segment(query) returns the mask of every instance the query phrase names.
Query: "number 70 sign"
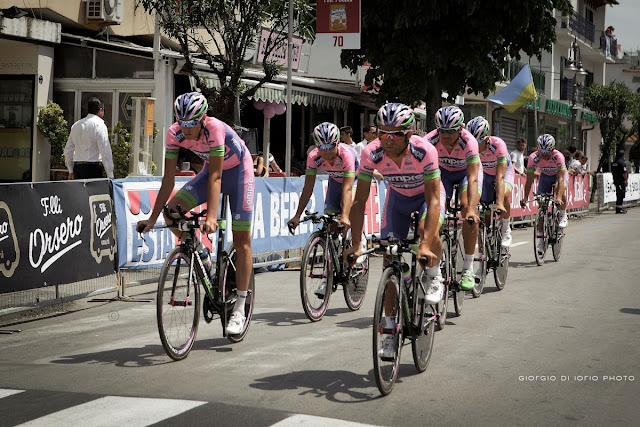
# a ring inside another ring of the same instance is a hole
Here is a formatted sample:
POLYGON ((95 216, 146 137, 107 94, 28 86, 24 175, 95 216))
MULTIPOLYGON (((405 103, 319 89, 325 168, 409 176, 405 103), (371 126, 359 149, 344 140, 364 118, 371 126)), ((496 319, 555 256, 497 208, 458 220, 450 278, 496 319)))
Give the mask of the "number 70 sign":
POLYGON ((317 0, 316 25, 316 38, 314 44, 318 46, 341 49, 360 49, 361 15, 360 0, 317 0))

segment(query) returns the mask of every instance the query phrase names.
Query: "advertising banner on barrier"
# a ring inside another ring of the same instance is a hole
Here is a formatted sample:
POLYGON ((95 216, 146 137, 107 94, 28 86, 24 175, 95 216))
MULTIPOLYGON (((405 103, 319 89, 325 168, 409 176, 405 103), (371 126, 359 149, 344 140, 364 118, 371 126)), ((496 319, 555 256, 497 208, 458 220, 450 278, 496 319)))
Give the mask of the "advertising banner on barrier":
POLYGON ((0 184, 0 293, 17 291, 84 280, 108 275, 115 273, 116 239, 115 230, 112 223, 112 204, 108 180, 87 180, 38 183, 0 184))
MULTIPOLYGON (((567 196, 567 209, 576 209, 588 206, 589 194, 589 175, 578 175, 576 176, 569 176, 567 188, 565 191, 567 196)), ((520 207, 520 201, 525 199, 524 190, 526 182, 526 177, 520 176, 515 176, 514 183, 514 187, 512 191, 511 212, 511 217, 519 217, 532 215, 537 212, 537 203, 529 203, 524 209, 520 207)), ((529 194, 526 200, 532 200, 537 191, 537 180, 534 180, 529 194)))
MULTIPOLYGON (((178 241, 167 228, 157 228, 141 236, 135 229, 138 221, 149 217, 161 183, 160 178, 128 178, 113 181, 113 194, 118 236, 118 267, 123 268, 146 268, 161 265, 165 258, 178 241)), ((303 247, 309 235, 317 227, 308 222, 301 222, 293 236, 288 231, 287 222, 295 214, 304 183, 304 177, 296 178, 256 178, 255 183, 254 212, 252 224, 252 252, 259 253, 303 247)), ((379 232, 382 206, 384 199, 380 194, 384 192, 384 187, 373 184, 371 190, 365 213, 365 231, 368 235, 379 232)), ((323 212, 324 200, 327 184, 327 177, 319 176, 316 180, 314 191, 307 209, 312 212, 323 212)), ((216 250, 216 238, 212 242, 198 233, 199 238, 214 254, 216 250)), ((175 193, 187 182, 189 178, 176 178, 175 193)), ((156 225, 162 227, 165 223, 161 214, 156 225)), ((232 233, 227 233, 226 239, 229 244, 232 240, 232 233)), ((227 224, 231 224, 230 212, 226 212, 227 224)), ((205 209, 206 203, 196 210, 205 209)))
MULTIPOLYGON (((616 203, 616 190, 613 179, 613 175, 610 173, 604 173, 602 174, 598 174, 598 179, 602 180, 599 182, 602 196, 602 203, 616 203)), ((628 183, 625 194, 624 201, 631 201, 640 199, 640 174, 636 173, 628 174, 628 183)))

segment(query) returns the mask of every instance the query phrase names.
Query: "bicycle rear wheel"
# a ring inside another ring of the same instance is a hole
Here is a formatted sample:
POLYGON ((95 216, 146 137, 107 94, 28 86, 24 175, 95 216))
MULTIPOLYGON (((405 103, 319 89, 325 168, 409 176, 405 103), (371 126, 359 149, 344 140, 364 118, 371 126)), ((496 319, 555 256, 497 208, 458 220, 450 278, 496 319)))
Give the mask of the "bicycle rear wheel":
MULTIPOLYGON (((232 242, 226 249, 227 257, 223 259, 221 266, 222 271, 220 287, 227 301, 233 298, 237 289, 236 276, 236 266, 237 252, 232 242)), ((243 326, 243 331, 239 334, 227 334, 227 339, 232 342, 240 342, 246 335, 250 325, 253 312, 255 293, 255 281, 253 268, 252 267, 249 280, 248 293, 245 302, 245 322, 243 326)), ((233 305, 228 306, 228 314, 230 317, 233 305)))
POLYGON ((189 280, 190 270, 190 256, 180 247, 176 247, 167 257, 161 269, 157 292, 156 305, 157 313, 157 325, 162 345, 168 355, 174 360, 181 360, 187 357, 194 344, 198 328, 200 309, 200 291, 195 271, 191 272, 191 280, 189 280))
POLYGON ((401 311, 401 296, 398 285, 399 280, 393 268, 386 268, 383 272, 378 288, 375 302, 373 330, 373 356, 375 381, 382 395, 388 395, 392 390, 397 379, 403 338, 403 319, 401 311), (393 351, 391 355, 383 353, 383 343, 385 339, 393 340, 393 351), (387 307, 385 311, 385 302, 387 307))
MULTIPOLYGON (((368 283, 369 273, 369 258, 367 254, 364 261, 360 264, 355 265, 351 271, 359 273, 345 283, 343 283, 343 290, 345 301, 350 310, 355 311, 359 309, 363 303, 368 283)), ((361 244, 363 252, 366 248, 366 237, 363 232, 361 239, 361 244)), ((351 239, 349 236, 345 248, 351 247, 351 239)))
POLYGON ((474 257, 474 267, 475 279, 474 286, 472 290, 472 294, 475 299, 481 296, 486 281, 487 273, 487 269, 488 257, 490 253, 487 233, 489 233, 483 222, 479 227, 478 242, 477 244, 478 248, 478 253, 476 257, 474 257))
MULTIPOLYGON (((444 329, 446 323, 449 295, 450 277, 450 273, 448 241, 444 235, 441 238, 443 248, 440 263, 441 274, 444 280, 444 288, 443 297, 437 305, 437 310, 438 314, 437 321, 438 330, 444 329)), ((422 283, 425 283, 424 278, 422 283)), ((422 277, 426 276, 424 273, 422 277)))
POLYGON ((543 265, 544 261, 545 254, 548 246, 548 236, 544 221, 545 219, 546 213, 539 209, 535 217, 533 230, 534 242, 534 253, 536 262, 539 266, 543 265), (543 232, 544 234, 542 247, 538 243, 538 236, 537 238, 538 230, 539 225, 542 224, 543 232))
MULTIPOLYGON (((422 285, 419 282, 414 284, 414 298, 417 298, 416 311, 418 312, 413 314, 412 318, 415 323, 419 325, 418 329, 411 327, 412 333, 412 350, 414 365, 418 372, 424 372, 428 366, 432 352, 435 333, 435 327, 437 316, 437 306, 426 304, 425 299, 425 281, 421 281, 422 285)), ((427 277, 422 271, 416 272, 416 277, 427 277)), ((419 265, 418 269, 423 270, 419 265)))
POLYGON ((333 283, 333 276, 330 259, 331 256, 328 249, 327 242, 322 233, 318 231, 313 233, 308 240, 303 253, 300 274, 300 294, 304 311, 309 320, 315 322, 321 320, 326 312, 332 291, 333 283), (326 286, 324 292, 324 298, 320 299, 315 293, 321 286, 323 279, 326 280, 326 286))

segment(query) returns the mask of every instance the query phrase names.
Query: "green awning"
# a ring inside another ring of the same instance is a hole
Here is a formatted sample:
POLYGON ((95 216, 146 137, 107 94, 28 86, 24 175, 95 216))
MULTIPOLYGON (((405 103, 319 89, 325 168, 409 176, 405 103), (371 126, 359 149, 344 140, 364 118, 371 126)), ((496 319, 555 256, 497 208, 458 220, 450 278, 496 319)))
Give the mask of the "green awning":
POLYGON ((571 119, 572 117, 571 109, 571 105, 564 103, 560 101, 551 99, 547 99, 545 105, 545 112, 549 114, 553 114, 559 116, 571 119))
MULTIPOLYGON (((349 97, 340 95, 334 96, 330 94, 321 94, 311 89, 307 90, 296 88, 292 90, 292 100, 293 104, 304 105, 306 106, 311 105, 346 110, 349 103, 349 97)), ((269 87, 260 87, 250 99, 257 100, 261 100, 267 102, 275 102, 282 103, 286 102, 286 93, 285 89, 269 87)), ((208 88, 220 88, 219 79, 206 76, 202 76, 208 88)), ((192 91, 197 88, 196 80, 191 76, 189 76, 192 91)))
MULTIPOLYGON (((522 106, 522 108, 534 110, 534 100, 532 100, 526 104, 522 106)), ((541 109, 541 101, 542 99, 539 95, 536 100, 535 99, 537 110, 540 111, 541 109)))
POLYGON ((598 121, 597 117, 594 115, 585 111, 582 111, 582 119, 583 121, 587 121, 591 123, 597 123, 598 121))

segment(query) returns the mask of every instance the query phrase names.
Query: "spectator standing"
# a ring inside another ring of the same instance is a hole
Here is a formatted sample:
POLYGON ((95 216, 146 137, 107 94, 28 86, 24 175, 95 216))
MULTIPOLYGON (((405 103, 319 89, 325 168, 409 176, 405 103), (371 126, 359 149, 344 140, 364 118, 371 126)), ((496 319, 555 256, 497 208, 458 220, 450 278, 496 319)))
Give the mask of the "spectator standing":
POLYGON ((567 170, 570 175, 576 175, 581 174, 582 170, 582 165, 580 161, 584 154, 580 151, 576 151, 574 155, 570 156, 568 159, 567 170))
POLYGON ((363 127, 363 140, 357 144, 355 148, 357 153, 360 158, 362 151, 366 145, 377 138, 377 129, 375 125, 371 125, 363 127))
POLYGON ((616 161, 612 165, 612 172, 615 188, 616 186, 616 214, 625 214, 627 211, 623 207, 623 202, 626 190, 628 180, 628 176, 624 150, 619 150, 616 156, 616 161))
POLYGON ((519 138, 516 144, 516 149, 511 152, 510 155, 511 161, 513 165, 515 173, 518 175, 526 176, 526 173, 524 161, 526 152, 527 143, 525 138, 519 138))
MULTIPOLYGON (((357 151, 356 148, 356 144, 353 140, 352 138, 353 132, 352 128, 349 126, 344 126, 340 128, 340 142, 341 142, 345 144, 349 147, 357 151)), ((359 153, 358 156, 359 158, 359 153)))
POLYGON ((108 131, 103 119, 104 115, 104 103, 96 97, 91 97, 87 103, 88 115, 73 124, 65 149, 65 163, 69 172, 69 180, 80 179, 102 178, 104 171, 109 179, 114 179, 114 167, 111 148, 108 136, 108 131))

